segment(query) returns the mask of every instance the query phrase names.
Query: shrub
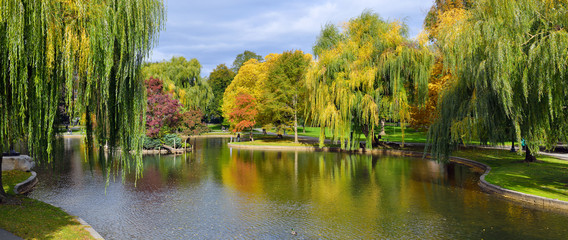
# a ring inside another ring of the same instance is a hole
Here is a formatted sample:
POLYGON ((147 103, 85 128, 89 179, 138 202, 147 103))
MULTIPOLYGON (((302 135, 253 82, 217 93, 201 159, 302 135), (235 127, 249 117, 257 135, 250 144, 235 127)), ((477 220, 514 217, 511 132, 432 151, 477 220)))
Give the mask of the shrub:
POLYGON ((178 148, 182 147, 182 141, 180 137, 178 135, 174 134, 166 134, 162 139, 165 145, 172 146, 170 147, 178 148), (175 146, 174 144, 175 142, 175 146))
POLYGON ((146 136, 144 139, 144 140, 143 148, 146 149, 155 150, 153 149, 158 149, 161 147, 162 143, 160 139, 156 138, 151 138, 146 136))

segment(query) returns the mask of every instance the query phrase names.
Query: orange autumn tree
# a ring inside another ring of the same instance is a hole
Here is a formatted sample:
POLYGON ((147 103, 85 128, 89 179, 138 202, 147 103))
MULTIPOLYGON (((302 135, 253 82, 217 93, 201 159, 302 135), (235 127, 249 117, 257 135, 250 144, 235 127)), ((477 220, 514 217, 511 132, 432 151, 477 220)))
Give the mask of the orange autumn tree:
POLYGON ((449 70, 444 68, 444 60, 439 51, 438 43, 441 32, 455 31, 463 29, 455 29, 456 23, 466 18, 469 10, 473 5, 473 0, 436 0, 434 4, 428 13, 424 23, 424 26, 429 39, 433 44, 438 55, 434 64, 428 84, 428 100, 421 106, 415 104, 411 106, 410 119, 409 123, 412 128, 423 131, 428 129, 436 120, 438 111, 437 107, 439 98, 444 90, 450 85, 451 74, 449 70))
POLYGON ((438 99, 441 94, 443 89, 447 86, 448 80, 450 79, 451 75, 448 70, 444 70, 442 58, 437 58, 437 59, 433 67, 431 75, 428 84, 428 99, 423 106, 413 105, 411 106, 409 126, 417 130, 424 131, 434 122, 437 116, 437 111, 438 99))
POLYGON ((253 128, 256 123, 255 119, 258 112, 256 108, 256 99, 249 94, 240 92, 237 96, 235 100, 235 106, 229 114, 229 121, 234 125, 233 132, 240 132, 247 129, 250 129, 250 140, 253 141, 252 132, 253 128))

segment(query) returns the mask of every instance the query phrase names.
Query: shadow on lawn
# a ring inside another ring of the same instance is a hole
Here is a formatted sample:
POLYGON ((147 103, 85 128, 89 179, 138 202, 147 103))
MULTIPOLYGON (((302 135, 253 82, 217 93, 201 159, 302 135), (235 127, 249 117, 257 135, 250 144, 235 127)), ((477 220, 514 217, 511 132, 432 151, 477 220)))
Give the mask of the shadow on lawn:
POLYGON ((59 208, 53 206, 45 203, 22 196, 18 196, 10 195, 7 204, 0 204, 0 227, 16 235, 25 239, 92 239, 89 233, 85 230, 83 226, 72 217, 59 208))

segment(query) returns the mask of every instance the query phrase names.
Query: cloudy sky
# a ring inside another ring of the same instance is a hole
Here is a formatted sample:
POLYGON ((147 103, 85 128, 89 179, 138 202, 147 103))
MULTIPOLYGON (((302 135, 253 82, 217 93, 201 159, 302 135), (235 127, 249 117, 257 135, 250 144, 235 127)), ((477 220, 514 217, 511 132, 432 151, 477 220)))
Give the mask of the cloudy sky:
POLYGON ((315 0, 311 1, 301 0, 274 1, 260 0, 212 0, 198 1, 176 0, 165 0, 167 7, 167 18, 166 29, 160 33, 160 39, 151 56, 149 61, 157 61, 168 60, 173 56, 183 56, 188 59, 197 58, 203 67, 201 76, 207 76, 219 64, 224 63, 230 67, 236 56, 246 50, 252 51, 262 56, 272 53, 280 53, 287 50, 300 50, 311 53, 311 48, 323 25, 327 23, 340 24, 360 15, 366 8, 378 14, 385 20, 402 20, 409 26, 410 36, 414 37, 421 31, 423 20, 427 12, 433 4, 433 0, 315 0))

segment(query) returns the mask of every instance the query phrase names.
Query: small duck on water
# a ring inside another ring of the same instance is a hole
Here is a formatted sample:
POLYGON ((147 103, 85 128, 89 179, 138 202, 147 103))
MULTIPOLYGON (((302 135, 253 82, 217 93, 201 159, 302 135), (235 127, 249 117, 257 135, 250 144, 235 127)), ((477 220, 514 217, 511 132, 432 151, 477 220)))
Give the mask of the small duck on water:
POLYGON ((293 230, 295 229, 292 228, 290 234, 293 235, 297 235, 297 232, 293 230))

